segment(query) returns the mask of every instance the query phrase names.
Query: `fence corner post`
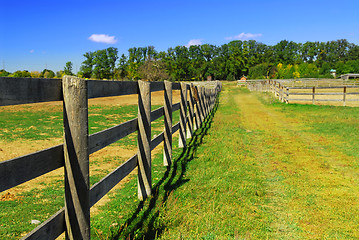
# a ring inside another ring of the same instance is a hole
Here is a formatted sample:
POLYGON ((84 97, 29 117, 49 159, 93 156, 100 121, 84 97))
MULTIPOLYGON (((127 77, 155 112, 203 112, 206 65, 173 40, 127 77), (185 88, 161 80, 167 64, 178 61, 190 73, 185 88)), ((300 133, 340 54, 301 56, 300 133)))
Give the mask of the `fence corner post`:
POLYGON ((185 148, 186 146, 186 128, 187 120, 186 122, 187 116, 187 84, 185 83, 181 83, 180 86, 180 93, 181 97, 180 104, 180 122, 179 141, 179 148, 185 148))
POLYGON ((151 177, 151 113, 151 98, 150 83, 143 81, 138 81, 138 136, 137 140, 138 146, 138 197, 141 201, 151 195, 152 180, 151 177))
POLYGON ((89 163, 88 140, 88 95, 87 81, 73 76, 65 76, 62 78, 63 94, 64 133, 65 183, 65 213, 66 235, 71 239, 90 239, 90 216, 89 187, 89 163))
POLYGON ((171 165, 172 157, 172 82, 168 81, 164 81, 164 126, 165 124, 164 131, 164 139, 163 160, 164 166, 169 166, 171 165))

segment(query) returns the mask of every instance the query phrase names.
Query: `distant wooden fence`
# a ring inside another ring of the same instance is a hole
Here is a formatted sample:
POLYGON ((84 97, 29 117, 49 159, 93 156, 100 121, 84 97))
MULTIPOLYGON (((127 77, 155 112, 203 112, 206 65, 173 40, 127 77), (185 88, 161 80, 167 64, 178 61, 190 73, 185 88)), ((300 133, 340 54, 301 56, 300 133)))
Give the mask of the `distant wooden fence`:
POLYGON ((138 167, 138 197, 142 200, 151 195, 151 151, 162 142, 164 142, 164 166, 170 166, 172 157, 172 135, 179 130, 179 141, 180 147, 186 147, 186 138, 191 137, 194 130, 198 128, 214 107, 217 96, 222 86, 220 81, 208 82, 205 87, 196 86, 191 83, 153 82, 137 81, 139 82, 103 81, 85 80, 70 76, 66 76, 61 79, 54 79, 0 78, 0 106, 18 104, 54 101, 63 101, 64 143, 35 153, 0 162, 0 192, 11 188, 61 167, 65 168, 65 206, 22 239, 55 239, 64 232, 71 239, 90 239, 90 208, 106 194, 125 177, 138 167), (138 117, 118 125, 88 136, 88 99, 92 98, 124 95, 138 94, 138 117), (89 181, 89 155, 135 132, 138 131, 138 153, 133 156, 90 188, 89 181), (164 90, 164 106, 151 112, 151 92, 164 90), (153 139, 151 139, 151 122, 161 117, 164 116, 164 131, 153 139), (179 103, 172 104, 172 90, 181 90, 181 99, 179 103), (172 113, 180 109, 180 121, 172 127, 172 113))
POLYGON ((342 102, 344 107, 349 102, 359 102, 359 87, 358 82, 352 81, 339 80, 337 81, 331 79, 327 81, 323 80, 312 80, 308 81, 302 80, 265 80, 247 81, 247 87, 252 91, 257 91, 272 92, 280 101, 288 103, 292 102, 305 102, 315 104, 318 102, 342 102), (300 86, 302 84, 306 86, 300 86))

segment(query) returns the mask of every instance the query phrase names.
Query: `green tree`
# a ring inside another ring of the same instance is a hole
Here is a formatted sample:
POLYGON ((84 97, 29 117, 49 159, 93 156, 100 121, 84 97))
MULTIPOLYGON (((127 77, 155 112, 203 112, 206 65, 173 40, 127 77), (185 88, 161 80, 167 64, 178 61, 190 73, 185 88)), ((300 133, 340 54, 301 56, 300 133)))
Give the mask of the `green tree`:
POLYGON ((0 77, 5 77, 10 75, 12 73, 5 71, 7 70, 4 69, 0 70, 0 77))
POLYGON ((250 68, 249 71, 249 76, 247 76, 251 79, 264 79, 269 78, 271 67, 272 69, 272 65, 267 63, 262 63, 260 64, 259 64, 250 68))
POLYGON ((8 75, 9 77, 24 78, 31 78, 31 73, 26 70, 20 71, 22 70, 17 70, 19 71, 16 71, 12 74, 8 75))
POLYGON ((47 69, 44 69, 41 74, 40 77, 47 78, 53 78, 55 77, 55 73, 51 70, 47 69))
POLYGON ((128 62, 127 57, 123 54, 122 54, 119 60, 118 68, 116 69, 115 70, 115 79, 125 79, 127 78, 128 62))
POLYGON ((66 64, 64 68, 64 74, 67 75, 73 75, 72 71, 73 67, 73 65, 71 61, 67 61, 69 62, 66 62, 66 64))
POLYGON ((93 52, 86 52, 83 56, 86 58, 84 62, 83 60, 81 67, 80 68, 80 74, 81 74, 83 78, 91 78, 92 76, 94 63, 95 53, 93 52))

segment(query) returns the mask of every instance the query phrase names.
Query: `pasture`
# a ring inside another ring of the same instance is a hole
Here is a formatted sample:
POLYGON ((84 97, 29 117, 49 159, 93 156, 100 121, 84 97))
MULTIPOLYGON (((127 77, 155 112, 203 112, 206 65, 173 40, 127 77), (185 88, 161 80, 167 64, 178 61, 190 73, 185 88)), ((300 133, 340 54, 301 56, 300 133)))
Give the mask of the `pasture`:
MULTIPOLYGON (((245 88, 239 88, 233 83, 225 83, 214 112, 195 133, 185 150, 174 148, 173 168, 163 169, 161 151, 155 151, 153 161, 153 196, 142 202, 137 199, 136 186, 137 182, 134 176, 129 177, 91 210, 91 235, 93 239, 306 239, 359 239, 359 187, 358 135, 359 117, 359 108, 352 107, 287 104, 280 102, 270 93, 250 92, 245 88)), ((17 239, 32 229, 31 220, 36 219, 42 221, 63 206, 63 182, 61 169, 1 193, 0 239, 17 239)), ((4 154, 22 154, 56 144, 62 140, 61 105, 35 105, 0 107, 1 158, 9 158, 4 154), (24 124, 15 126, 11 122, 20 122, 24 124)), ((113 125, 112 121, 125 120, 137 114, 136 104, 112 100, 107 103, 96 99, 90 101, 89 118, 90 132, 95 132, 113 125)), ((94 183, 125 159, 136 151, 135 142, 130 136, 90 156, 91 183, 94 183)), ((173 121, 178 121, 179 116, 175 116, 173 121)), ((159 107, 164 103, 156 103, 159 107)))
MULTIPOLYGON (((0 161, 3 161, 44 149, 59 144, 63 142, 63 110, 62 102, 51 102, 49 103, 42 103, 6 106, 0 107, 0 161)), ((17 239, 32 230, 36 225, 31 224, 31 220, 38 220, 42 222, 64 206, 63 167, 47 174, 5 191, 0 194, 0 206, 2 210, 0 214, 0 239, 17 239)), ((89 133, 92 134, 126 121, 137 116, 137 95, 89 99, 89 133)), ((101 150, 90 155, 90 184, 92 185, 101 179, 123 162, 135 154, 137 150, 137 134, 130 134, 129 136, 101 150)), ((163 91, 152 93, 152 110, 163 105, 163 91)), ((152 123, 152 137, 160 133, 163 129, 163 116, 152 123)), ((99 211, 99 207, 109 201, 111 194, 99 201, 91 210, 91 216, 95 217, 99 211)), ((173 91, 173 101, 178 102, 180 98, 179 91, 173 91)), ((179 122, 179 112, 174 112, 173 123, 179 122)), ((133 197, 133 201, 137 201, 136 191, 133 190, 127 195, 133 197)), ((161 170, 161 159, 157 158, 156 166, 161 170)), ((161 152, 161 148, 154 149, 154 155, 161 152)), ((112 192, 122 188, 122 182, 112 192)), ((128 182, 133 176, 129 176, 124 182, 128 182)), ((154 171, 161 172, 155 169, 154 171)))

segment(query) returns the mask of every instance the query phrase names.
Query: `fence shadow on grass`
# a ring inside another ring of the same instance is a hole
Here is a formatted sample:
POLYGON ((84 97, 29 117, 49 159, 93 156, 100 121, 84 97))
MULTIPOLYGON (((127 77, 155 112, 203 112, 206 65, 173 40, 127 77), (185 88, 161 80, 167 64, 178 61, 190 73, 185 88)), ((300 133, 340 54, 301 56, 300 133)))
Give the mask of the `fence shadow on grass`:
POLYGON ((215 112, 217 111, 218 105, 218 97, 217 100, 212 111, 209 115, 203 122, 200 128, 196 130, 179 157, 173 159, 172 166, 168 167, 162 178, 153 187, 152 196, 144 201, 141 201, 132 215, 118 230, 110 239, 116 240, 119 239, 155 239, 160 236, 165 229, 165 222, 160 219, 160 210, 162 205, 165 204, 171 192, 175 190, 190 180, 184 178, 187 167, 187 164, 194 159, 194 155, 198 147, 202 144, 204 136, 206 136, 211 126, 215 112))

